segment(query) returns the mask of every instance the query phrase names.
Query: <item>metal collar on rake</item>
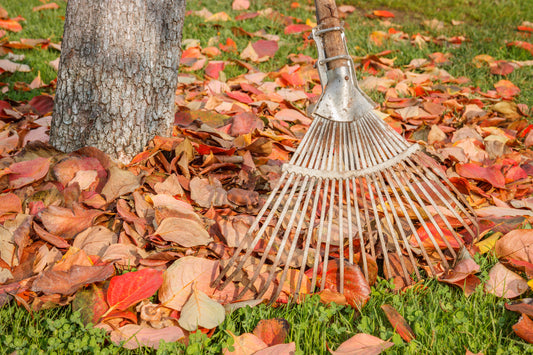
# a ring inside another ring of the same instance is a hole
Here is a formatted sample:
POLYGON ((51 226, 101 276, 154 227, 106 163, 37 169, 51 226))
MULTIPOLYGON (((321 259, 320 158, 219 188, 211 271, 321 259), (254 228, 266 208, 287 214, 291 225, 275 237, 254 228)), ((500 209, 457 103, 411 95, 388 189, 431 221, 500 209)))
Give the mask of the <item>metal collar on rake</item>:
POLYGON ((319 24, 312 31, 312 37, 317 45, 318 58, 316 65, 319 75, 323 91, 312 114, 337 122, 350 122, 360 118, 377 105, 359 88, 358 84, 353 61, 349 54, 335 56, 327 58, 324 48, 324 40, 322 36, 326 33, 334 31, 339 31, 345 48, 345 53, 349 53, 343 28, 342 26, 323 29, 319 24), (330 70, 327 69, 327 63, 340 59, 346 60, 346 65, 330 70))

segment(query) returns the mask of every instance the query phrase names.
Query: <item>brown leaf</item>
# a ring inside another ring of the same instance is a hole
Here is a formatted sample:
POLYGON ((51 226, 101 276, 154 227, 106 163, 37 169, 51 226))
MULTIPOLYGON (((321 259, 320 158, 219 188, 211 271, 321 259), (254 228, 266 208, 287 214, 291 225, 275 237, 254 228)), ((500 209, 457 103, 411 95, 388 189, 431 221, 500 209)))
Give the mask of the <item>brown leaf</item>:
POLYGON ((387 304, 381 305, 381 307, 394 329, 406 342, 410 342, 412 340, 416 338, 414 333, 410 326, 407 323, 403 317, 391 306, 387 304))
POLYGON ((480 271, 480 267, 470 256, 466 250, 460 253, 468 256, 459 259, 455 266, 451 269, 446 270, 444 274, 439 277, 439 281, 458 286, 462 288, 466 296, 468 296, 474 292, 476 287, 482 282, 474 274, 480 271))
POLYGON ((237 136, 253 132, 256 129, 260 131, 264 129, 264 122, 256 115, 250 112, 243 112, 236 115, 232 117, 231 122, 231 127, 228 133, 232 136, 237 136))
POLYGON ((211 286, 211 282, 215 280, 219 272, 219 265, 218 261, 210 260, 197 257, 188 256, 179 259, 172 264, 164 273, 163 278, 163 283, 159 291, 158 296, 163 306, 171 308, 180 311, 183 306, 191 294, 193 282, 197 289, 202 291, 209 296, 215 291, 211 286))
POLYGON ((238 188, 232 188, 227 194, 228 200, 233 203, 240 206, 254 206, 258 204, 259 200, 259 195, 256 191, 246 190, 238 188))
POLYGON ((94 219, 105 212, 98 210, 87 210, 75 204, 73 210, 66 208, 55 206, 48 206, 41 214, 41 219, 44 226, 49 232, 64 238, 69 239, 75 236, 75 235, 91 226, 94 219))
POLYGON ((533 322, 527 315, 523 314, 522 315, 517 323, 512 327, 515 334, 527 342, 531 344, 533 344, 533 322))
POLYGON ((260 338, 263 342, 269 346, 280 344, 284 342, 290 330, 290 326, 286 319, 280 318, 274 318, 272 319, 263 319, 259 321, 259 322, 253 331, 253 334, 260 338))
POLYGON ((53 234, 49 233, 37 224, 34 221, 33 226, 33 228, 36 234, 42 239, 58 248, 62 249, 66 249, 70 248, 70 244, 64 239, 53 234))
POLYGON ((128 170, 124 170, 119 168, 113 165, 109 170, 109 177, 107 182, 103 188, 102 193, 106 198, 107 201, 110 202, 121 196, 132 192, 140 186, 140 180, 141 176, 136 176, 128 170))
POLYGON ((20 198, 16 195, 12 193, 8 193, 0 195, 0 217, 1 217, 7 214, 14 214, 22 212, 22 204, 20 198))
POLYGON ((230 205, 227 199, 227 194, 222 185, 216 178, 211 180, 194 177, 190 182, 191 199, 195 201, 199 206, 203 207, 208 208, 212 206, 217 207, 230 205))
POLYGON ((371 335, 362 333, 358 333, 360 334, 356 334, 349 339, 342 343, 335 351, 331 351, 331 355, 376 355, 393 346, 394 343, 381 340, 381 339, 371 335))
POLYGON ((508 233, 497 241, 495 245, 495 249, 496 255, 500 258, 516 259, 528 262, 533 262, 533 229, 517 229, 508 233))
POLYGON ((167 241, 176 243, 184 247, 191 247, 210 244, 209 243, 213 240, 202 225, 190 219, 173 217, 170 217, 163 220, 154 233, 154 235, 158 235, 162 238, 167 241))
POLYGON ((39 6, 33 7, 32 11, 34 12, 51 9, 59 9, 59 5, 57 3, 53 2, 45 4, 39 6))
POLYGON ((533 298, 525 298, 518 301, 514 302, 510 304, 506 303, 505 306, 506 309, 515 312, 528 315, 528 316, 533 317, 533 298))
POLYGON ((506 268, 503 264, 497 263, 489 272, 489 278, 486 282, 485 287, 486 292, 496 295, 497 297, 512 298, 516 297, 524 293, 528 288, 527 281, 515 273, 506 268))
POLYGON ((117 242, 118 239, 115 233, 106 228, 102 226, 94 226, 88 228, 77 235, 73 243, 73 247, 84 250, 88 255, 97 255, 101 257, 103 256, 108 246, 117 242))
POLYGON ((43 292, 46 294, 52 294, 57 293, 65 295, 70 295, 74 293, 84 285, 105 280, 111 276, 115 272, 113 264, 108 264, 106 265, 92 266, 74 265, 67 270, 61 270, 56 266, 51 269, 47 269, 34 280, 31 290, 35 292, 43 292))

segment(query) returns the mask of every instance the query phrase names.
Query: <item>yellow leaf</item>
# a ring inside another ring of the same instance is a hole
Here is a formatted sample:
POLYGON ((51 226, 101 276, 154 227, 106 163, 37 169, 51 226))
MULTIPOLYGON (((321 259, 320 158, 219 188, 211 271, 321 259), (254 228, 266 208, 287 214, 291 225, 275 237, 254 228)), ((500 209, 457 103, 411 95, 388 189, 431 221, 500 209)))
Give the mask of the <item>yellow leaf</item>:
POLYGON ((189 331, 195 331, 199 326, 207 329, 211 329, 216 327, 224 321, 225 317, 225 311, 223 306, 209 297, 204 292, 197 290, 194 286, 193 292, 181 310, 181 313, 178 322, 181 327, 189 331))
POLYGON ((479 249, 480 250, 480 254, 484 254, 493 249, 495 245, 498 240, 502 235, 502 233, 500 232, 496 232, 489 237, 475 244, 479 249))
POLYGON ((528 285, 533 291, 533 279, 532 279, 528 281, 528 285))

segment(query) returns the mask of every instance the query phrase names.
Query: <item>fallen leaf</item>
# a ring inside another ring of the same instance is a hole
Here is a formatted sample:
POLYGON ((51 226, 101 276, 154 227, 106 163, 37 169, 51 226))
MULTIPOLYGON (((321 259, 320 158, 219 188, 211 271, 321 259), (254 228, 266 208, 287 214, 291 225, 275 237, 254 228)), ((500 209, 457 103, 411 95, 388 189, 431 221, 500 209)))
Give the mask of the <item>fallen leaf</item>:
POLYGON ((8 167, 10 173, 8 176, 10 188, 13 189, 17 189, 23 186, 30 184, 43 178, 47 175, 50 165, 50 159, 39 157, 32 160, 24 161, 13 164, 8 167))
POLYGON ((501 171, 495 166, 487 167, 483 167, 479 165, 472 163, 468 163, 466 164, 456 164, 456 171, 460 176, 471 179, 485 181, 489 183, 495 187, 505 189, 505 178, 501 171))
POLYGON ((296 351, 295 342, 290 342, 292 343, 274 345, 267 348, 265 348, 254 353, 254 355, 294 355, 296 351))
POLYGON ((342 343, 335 351, 331 351, 331 355, 376 355, 393 346, 394 343, 381 340, 381 339, 371 335, 363 333, 358 333, 353 336, 349 339, 342 343))
POLYGON ((157 349, 159 348, 160 341, 162 340, 168 343, 174 342, 185 337, 185 333, 180 327, 174 326, 157 329, 147 327, 134 324, 128 324, 110 332, 110 340, 117 345, 129 349, 136 349, 143 346, 151 347, 157 349))
POLYGON ((159 288, 162 284, 163 280, 163 271, 147 268, 146 268, 141 270, 127 273, 113 277, 110 281, 107 293, 107 301, 110 307, 107 313, 113 309, 120 310, 124 310, 146 298, 151 297, 159 288))
MULTIPOLYGON (((438 231, 436 226, 432 223, 425 223, 425 229, 424 226, 419 227, 416 232, 422 243, 423 247, 430 249, 436 249, 435 245, 431 239, 430 235, 434 238, 438 248, 442 249, 446 249, 447 247, 444 237, 453 249, 458 249, 461 245, 457 241, 450 230, 442 226, 439 226, 443 234, 443 235, 438 231), (426 230, 426 228, 429 230, 430 234, 426 230)), ((412 245, 419 248, 419 244, 414 234, 413 234, 409 240, 412 245)))
POLYGON ((514 302, 510 304, 506 303, 505 306, 506 309, 515 312, 522 314, 525 314, 531 317, 533 317, 533 298, 525 298, 518 301, 514 302))
MULTIPOLYGON (((358 265, 351 265, 345 261, 344 268, 344 295, 348 303, 353 307, 359 309, 363 307, 370 297, 370 287, 358 265)), ((337 261, 330 262, 326 273, 325 288, 335 292, 339 292, 340 276, 339 268, 341 264, 337 261)))
POLYGON ((225 318, 225 311, 223 306, 210 298, 204 292, 197 290, 193 285, 193 291, 188 300, 183 306, 181 310, 180 317, 178 321, 181 327, 189 331, 195 331, 198 327, 202 327, 206 329, 213 329, 222 323, 225 318))
POLYGON ((373 12, 374 16, 385 18, 394 18, 395 16, 394 14, 388 11, 384 10, 374 10, 373 12))
POLYGON ((282 344, 285 340, 288 335, 290 328, 289 324, 286 319, 280 318, 273 318, 271 319, 261 319, 253 331, 253 334, 260 338, 267 346, 282 344))
POLYGON ((219 180, 215 179, 211 179, 211 180, 194 177, 190 182, 191 199, 195 201, 198 205, 202 207, 209 208, 212 206, 216 207, 228 205, 227 194, 219 180))
MULTIPOLYGON (((533 55, 533 44, 523 41, 513 41, 509 43, 507 43, 507 46, 513 46, 515 47, 524 49, 528 51, 533 55)), ((1 28, 1 24, 0 26, 1 28)))
POLYGON ((286 34, 295 34, 310 31, 312 30, 312 27, 308 25, 304 24, 292 24, 285 27, 284 32, 286 34))
POLYGON ((381 307, 394 329, 406 342, 410 342, 412 340, 416 338, 414 333, 410 326, 407 323, 403 317, 391 306, 387 304, 381 305, 381 307))
POLYGON ((508 80, 501 79, 503 80, 498 81, 494 86, 499 95, 503 97, 512 97, 520 93, 521 90, 518 87, 508 80))
POLYGON ((102 195, 104 195, 107 201, 110 202, 121 196, 132 192, 140 186, 140 176, 137 176, 130 172, 131 171, 121 169, 113 165, 109 170, 109 177, 107 182, 102 190, 102 195))
POLYGON ((215 291, 211 286, 211 282, 215 280, 219 272, 219 265, 218 261, 211 260, 190 256, 177 259, 163 274, 163 283, 158 294, 159 299, 164 306, 180 311, 188 299, 192 291, 192 284, 194 283, 197 289, 209 295, 215 291))
MULTIPOLYGON (((7 59, 0 59, 0 68, 4 71, 10 72, 13 73, 18 71, 19 72, 30 72, 31 68, 27 65, 26 64, 14 63, 7 59)), ((1 26, 1 21, 3 20, 0 20, 0 28, 1 26)))
POLYGON ((232 4, 232 9, 236 11, 244 10, 248 9, 250 5, 250 1, 248 0, 234 0, 232 4))
POLYGON ((87 210, 76 204, 73 209, 72 209, 50 205, 41 214, 41 219, 44 226, 49 232, 58 236, 68 239, 72 238, 80 232, 88 228, 92 225, 94 219, 105 212, 98 210, 87 210))
POLYGON ((196 222, 190 219, 173 217, 170 217, 163 220, 154 233, 154 235, 159 235, 163 239, 167 241, 176 243, 186 248, 208 244, 213 240, 203 226, 196 222))
POLYGON ((57 3, 53 2, 45 4, 39 6, 33 7, 32 11, 34 12, 51 9, 59 9, 59 5, 57 3))
POLYGON ((2 28, 12 32, 18 32, 22 30, 22 27, 19 22, 16 21, 12 19, 0 19, 0 28, 2 28))
POLYGON ((239 336, 234 335, 231 331, 226 330, 234 340, 233 346, 234 350, 230 352, 227 348, 223 349, 223 354, 226 355, 232 354, 235 355, 251 355, 255 353, 260 350, 267 348, 267 346, 261 339, 254 335, 249 333, 245 333, 239 336))
POLYGON ((494 249, 495 246, 497 241, 501 238, 502 234, 501 232, 497 232, 490 235, 490 236, 475 244, 479 249, 480 250, 480 254, 484 254, 488 252, 493 249, 494 249))
POLYGON ((485 291, 495 295, 498 297, 510 298, 514 298, 524 293, 528 288, 527 281, 515 273, 506 268, 503 264, 497 263, 489 272, 489 277, 485 284, 485 291))
POLYGON ((107 311, 109 307, 106 302, 103 290, 99 287, 93 284, 91 288, 85 289, 77 292, 72 304, 73 311, 79 311, 83 322, 86 325, 90 323, 96 325, 99 321, 102 315, 107 311))
POLYGON ((531 344, 533 344, 533 322, 527 315, 523 314, 522 315, 519 320, 512 328, 516 335, 518 336, 527 342, 531 344))
POLYGON ((88 228, 77 235, 73 242, 72 246, 77 248, 82 249, 89 255, 94 255, 103 256, 108 246, 117 242, 118 239, 115 233, 106 228, 102 226, 94 226, 88 228))
POLYGON ((479 265, 471 258, 467 252, 468 257, 459 259, 455 266, 451 269, 445 271, 443 275, 439 276, 439 281, 458 286, 462 288, 466 296, 468 296, 474 292, 476 287, 482 282, 475 275, 480 269, 479 265))
POLYGON ((1 195, 0 196, 0 217, 1 217, 7 214, 13 214, 22 213, 22 205, 21 201, 19 197, 13 193, 6 193, 1 195))
POLYGON ((496 242, 495 247, 496 255, 500 258, 516 259, 528 262, 533 262, 533 229, 517 229, 508 233, 496 242))

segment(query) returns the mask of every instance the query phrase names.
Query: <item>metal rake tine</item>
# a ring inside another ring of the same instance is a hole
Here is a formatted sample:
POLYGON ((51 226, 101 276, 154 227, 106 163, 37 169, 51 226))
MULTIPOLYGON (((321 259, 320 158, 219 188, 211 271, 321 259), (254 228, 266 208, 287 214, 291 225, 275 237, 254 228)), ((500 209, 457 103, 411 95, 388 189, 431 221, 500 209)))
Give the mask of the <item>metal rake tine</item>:
MULTIPOLYGON (((287 177, 288 173, 283 173, 279 181, 270 195, 265 204, 254 221, 251 227, 250 227, 226 266, 222 270, 217 278, 213 281, 212 285, 216 285, 220 283, 222 279, 233 265, 240 253, 244 248, 247 245, 246 242, 257 227, 261 218, 268 209, 276 194, 283 182, 287 177)), ((248 246, 249 254, 247 253, 245 257, 243 257, 235 271, 228 277, 229 281, 223 283, 221 288, 225 287, 238 272, 238 271, 244 264, 246 260, 253 250, 259 241, 264 231, 260 231, 248 246)), ((291 174, 286 184, 285 184, 274 208, 275 210, 281 201, 280 197, 286 192, 294 176, 291 174)), ((273 216, 274 215, 268 214, 266 223, 262 224, 265 230, 273 216)))
MULTIPOLYGON (((338 218, 339 224, 338 228, 340 253, 339 261, 340 271, 339 269, 340 279, 339 292, 344 294, 344 236, 343 205, 344 194, 343 187, 343 181, 339 179, 338 182, 339 195, 338 202, 338 218)), ((345 170, 344 161, 343 151, 342 147, 344 147, 344 129, 348 123, 340 123, 339 140, 338 160, 337 162, 338 166, 338 170, 345 170), (341 162, 343 166, 341 168, 341 162)))
MULTIPOLYGON (((476 229, 480 229, 479 228, 476 218, 474 217, 475 213, 471 207, 462 195, 443 173, 437 170, 428 168, 421 160, 420 154, 415 154, 415 161, 426 171, 428 175, 434 177, 434 180, 463 213, 464 213, 476 228, 476 229), (455 196, 449 192, 450 188, 455 194, 455 196), (447 186, 442 183, 441 180, 445 181, 447 186), (463 206, 467 206, 470 211, 469 211, 463 206), (458 201, 459 198, 463 201, 458 201)), ((478 234, 473 232, 468 224, 464 223, 464 219, 462 218, 456 213, 454 213, 455 217, 460 220, 467 231, 474 237, 478 234)), ((455 209, 447 205, 448 209, 449 209, 453 212, 455 212, 455 209)), ((444 197, 443 202, 449 204, 449 203, 444 197)))
MULTIPOLYGON (((347 208, 348 230, 349 258, 349 262, 353 265, 353 233, 352 226, 351 203, 351 191, 349 178, 345 180, 346 188, 346 204, 347 208)), ((349 142, 348 135, 348 131, 352 130, 352 123, 349 123, 343 133, 343 138, 346 143, 343 145, 344 151, 344 164, 350 172, 353 168, 350 159, 352 152, 348 150, 349 142)), ((344 255, 344 249, 343 251, 343 257, 344 255)), ((355 185, 352 186, 355 188, 355 185)))
MULTIPOLYGON (((449 265, 433 234, 429 229, 424 218, 422 218, 417 209, 413 209, 413 211, 419 220, 422 227, 430 239, 434 246, 442 261, 447 269, 449 265)), ((403 163, 399 164, 405 169, 401 171, 403 183, 407 186, 410 191, 415 191, 412 186, 409 180, 409 175, 413 176, 412 173, 403 163)), ((424 204, 419 195, 415 193, 413 193, 414 198, 416 199, 419 205, 424 211, 425 215, 429 217, 431 222, 435 225, 436 224, 432 216, 424 208, 424 204)), ((419 242, 420 249, 424 249, 423 244, 419 242)), ((413 234, 419 237, 416 229, 413 234)), ((442 234, 442 231, 439 232, 442 234)), ((419 241, 419 238, 416 239, 419 241)))
MULTIPOLYGON (((303 224, 305 217, 305 213, 301 213, 300 216, 295 234, 294 234, 292 243, 291 244, 287 259, 288 261, 285 265, 280 279, 279 284, 272 298, 270 303, 272 303, 279 295, 283 287, 290 265, 298 240, 303 224)), ((275 269, 279 262, 285 246, 282 241, 282 245, 279 250, 275 260, 272 266, 272 271, 269 276, 266 282, 267 286, 271 282, 273 277, 275 274, 275 269)), ((302 212, 306 212, 308 207, 309 202, 311 198, 315 180, 313 176, 310 187, 307 192, 302 212)), ((288 239, 292 226, 288 227, 284 237, 284 242, 288 239)), ((258 298, 260 298, 263 296, 267 289, 265 288, 259 293, 258 298)), ((300 199, 295 205, 299 206, 300 199)), ((294 215, 298 212, 295 208, 294 215)), ((302 264, 305 264, 305 260, 302 260, 302 264)))

